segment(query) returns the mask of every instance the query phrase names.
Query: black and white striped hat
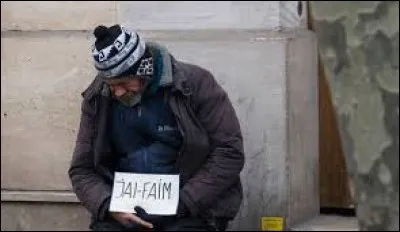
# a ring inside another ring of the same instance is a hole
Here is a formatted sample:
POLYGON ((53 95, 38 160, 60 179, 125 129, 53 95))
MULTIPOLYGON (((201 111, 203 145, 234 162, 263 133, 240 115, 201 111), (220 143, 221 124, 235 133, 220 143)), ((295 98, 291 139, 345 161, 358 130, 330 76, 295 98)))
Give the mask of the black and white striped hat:
POLYGON ((92 49, 92 53, 95 63, 95 67, 98 71, 100 76, 107 79, 118 77, 127 74, 141 76, 149 76, 153 75, 154 68, 153 67, 153 59, 145 44, 144 40, 135 32, 133 32, 117 24, 109 28, 102 25, 95 28, 94 33, 96 40, 92 49))

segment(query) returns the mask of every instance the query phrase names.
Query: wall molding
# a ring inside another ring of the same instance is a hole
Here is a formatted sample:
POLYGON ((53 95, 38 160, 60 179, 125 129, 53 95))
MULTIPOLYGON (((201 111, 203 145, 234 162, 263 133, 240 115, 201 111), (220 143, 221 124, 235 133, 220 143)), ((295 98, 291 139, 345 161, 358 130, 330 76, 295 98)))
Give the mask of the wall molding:
POLYGON ((11 190, 1 190, 1 202, 16 202, 20 201, 31 202, 59 202, 74 203, 78 203, 79 201, 74 193, 70 191, 31 191, 11 190))

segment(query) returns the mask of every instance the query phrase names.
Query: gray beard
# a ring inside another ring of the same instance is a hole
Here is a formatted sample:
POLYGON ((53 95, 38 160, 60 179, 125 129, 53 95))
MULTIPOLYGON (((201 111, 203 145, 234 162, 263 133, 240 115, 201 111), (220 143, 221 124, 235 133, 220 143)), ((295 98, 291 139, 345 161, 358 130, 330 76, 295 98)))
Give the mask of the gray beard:
POLYGON ((127 92, 121 96, 117 98, 124 106, 128 107, 132 107, 139 103, 141 100, 142 94, 140 93, 136 93, 129 91, 127 92))
POLYGON ((145 79, 145 81, 140 91, 136 92, 128 91, 126 93, 119 97, 117 97, 117 101, 118 99, 124 106, 128 107, 132 107, 139 103, 141 101, 142 95, 145 90, 150 83, 151 82, 151 78, 147 78, 149 79, 145 79))

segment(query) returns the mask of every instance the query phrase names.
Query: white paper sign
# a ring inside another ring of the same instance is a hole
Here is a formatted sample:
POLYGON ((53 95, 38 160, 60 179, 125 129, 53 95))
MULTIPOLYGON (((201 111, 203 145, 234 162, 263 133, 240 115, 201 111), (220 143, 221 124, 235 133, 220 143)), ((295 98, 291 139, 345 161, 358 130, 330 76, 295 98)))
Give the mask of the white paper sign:
POLYGON ((120 172, 116 172, 115 175, 112 196, 110 206, 110 212, 120 212, 135 213, 134 207, 141 206, 148 214, 159 215, 175 215, 177 210, 179 195, 179 175, 139 174, 120 172))

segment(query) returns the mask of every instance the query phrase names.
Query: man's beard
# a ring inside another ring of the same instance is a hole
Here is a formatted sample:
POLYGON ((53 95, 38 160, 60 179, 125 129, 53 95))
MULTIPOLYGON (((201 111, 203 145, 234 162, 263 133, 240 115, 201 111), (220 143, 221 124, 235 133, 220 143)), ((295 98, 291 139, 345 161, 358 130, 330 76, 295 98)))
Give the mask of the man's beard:
POLYGON ((132 107, 139 103, 141 100, 141 96, 143 95, 139 92, 136 93, 131 91, 129 91, 127 92, 121 96, 120 97, 116 97, 123 105, 128 107, 132 107))

